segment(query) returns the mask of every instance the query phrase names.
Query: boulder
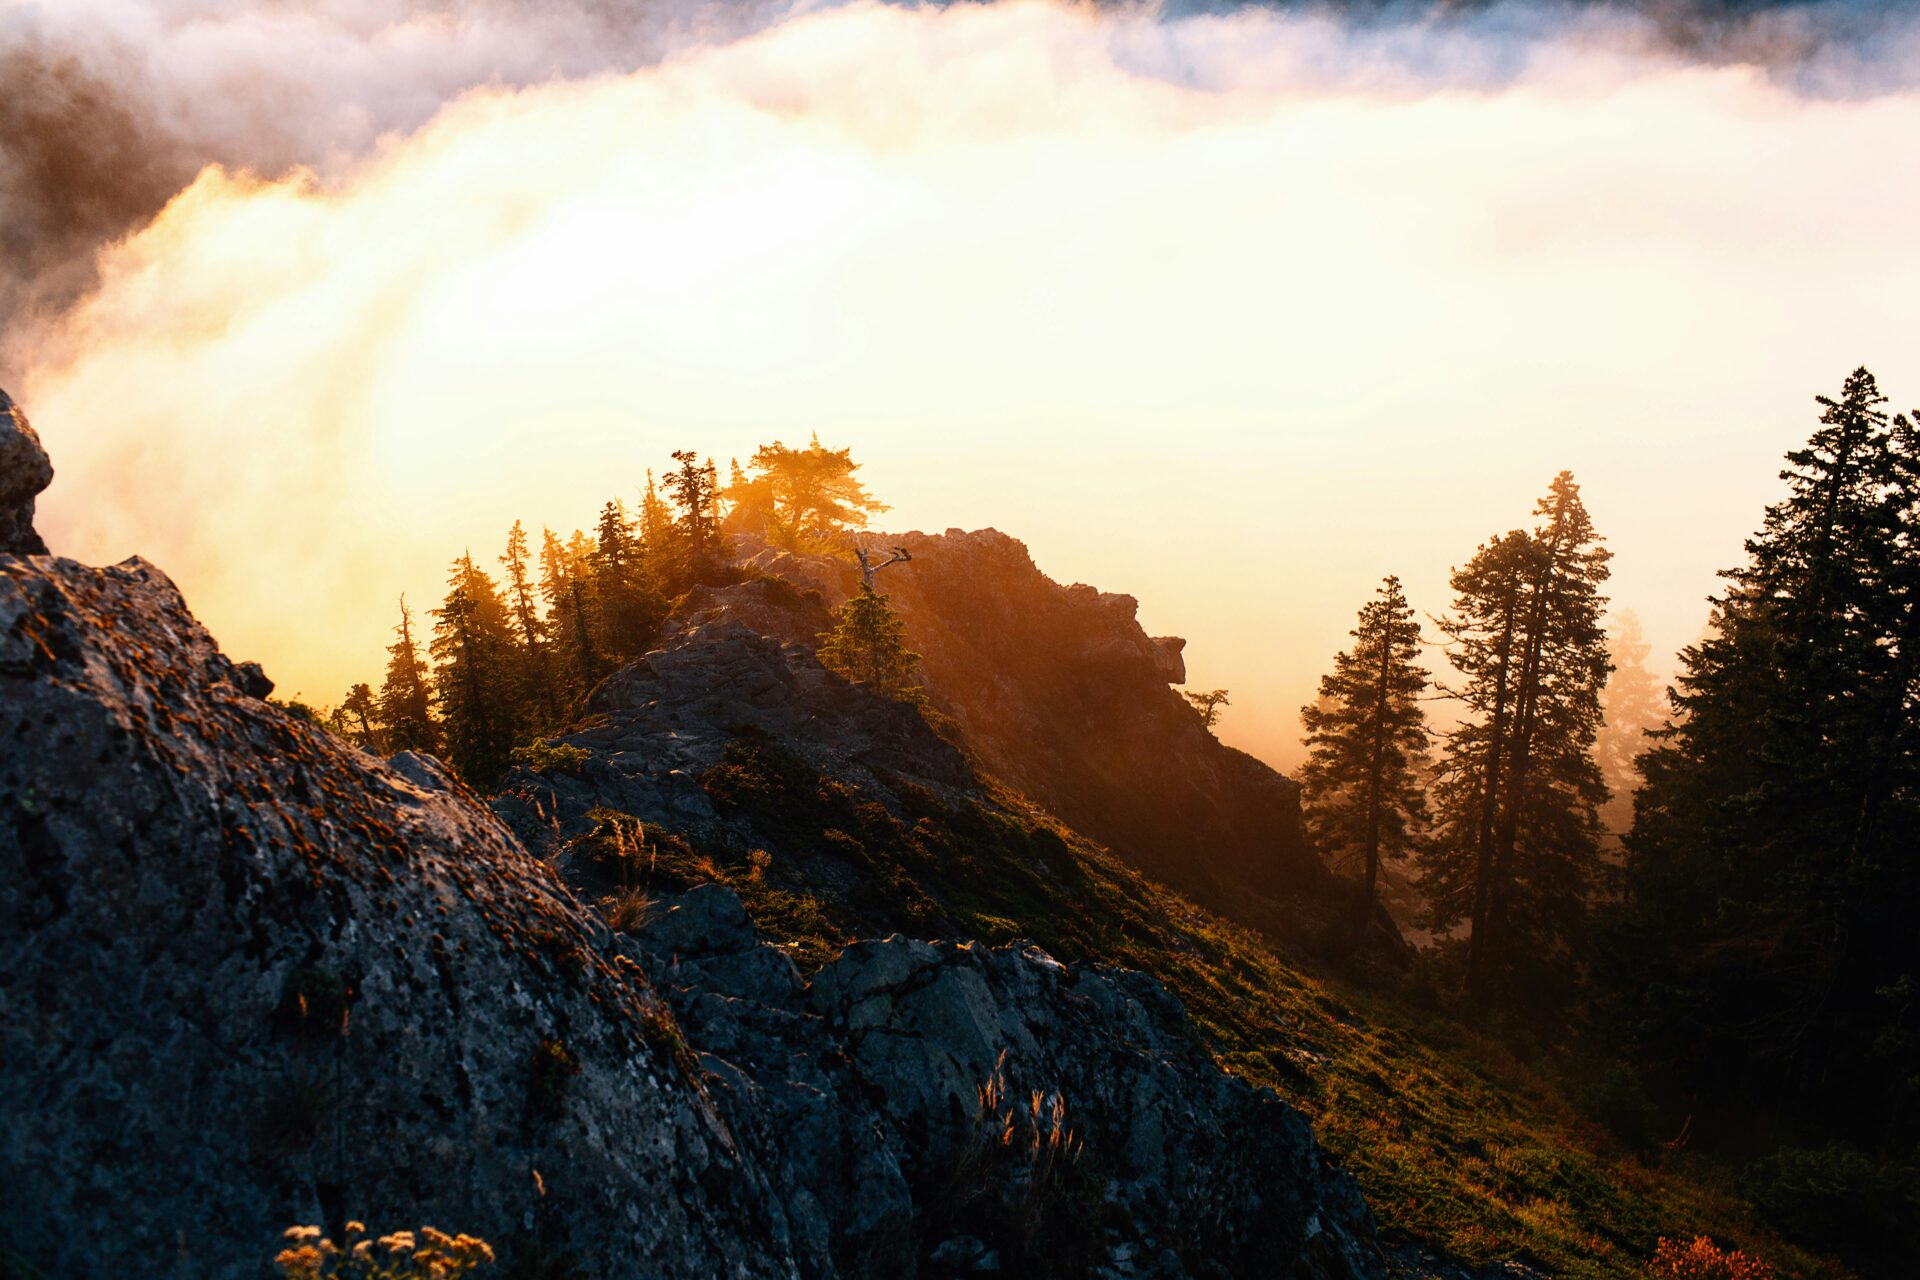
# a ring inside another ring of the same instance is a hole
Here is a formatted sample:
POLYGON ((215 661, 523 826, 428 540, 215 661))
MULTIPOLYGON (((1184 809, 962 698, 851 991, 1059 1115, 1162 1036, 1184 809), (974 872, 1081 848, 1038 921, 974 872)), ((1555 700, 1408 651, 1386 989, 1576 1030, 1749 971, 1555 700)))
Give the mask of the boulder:
POLYGON ((1151 643, 1154 647, 1157 673, 1169 684, 1184 684, 1186 680, 1186 668, 1183 654, 1187 641, 1180 637, 1151 637, 1151 643))
POLYGON ((819 1224, 797 1224, 679 1051, 672 1014, 619 941, 465 789, 422 756, 385 764, 256 698, 162 573, 140 559, 97 570, 52 557, 0 558, 0 1133, 0 1259, 17 1257, 46 1275, 256 1280, 292 1223, 339 1229, 349 1217, 389 1230, 428 1223, 484 1236, 510 1256, 571 1254, 596 1276, 790 1276, 825 1249, 819 1224))
POLYGON ((0 554, 23 555, 45 555, 48 549, 34 528, 35 497, 49 485, 54 474, 51 463, 27 417, 5 392, 0 390, 0 554))

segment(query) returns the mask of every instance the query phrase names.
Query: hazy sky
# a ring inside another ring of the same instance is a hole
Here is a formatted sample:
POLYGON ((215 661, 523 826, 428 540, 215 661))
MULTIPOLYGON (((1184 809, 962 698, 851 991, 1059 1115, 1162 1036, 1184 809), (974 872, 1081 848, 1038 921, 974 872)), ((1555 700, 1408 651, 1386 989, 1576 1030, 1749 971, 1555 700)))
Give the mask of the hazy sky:
MULTIPOLYGON (((1920 401, 1919 93, 1873 63, 1828 62, 1804 76, 1663 53, 1622 19, 1348 28, 1328 18, 1259 12, 1190 19, 1006 3, 941 11, 836 6, 724 43, 685 39, 638 72, 568 62, 552 84, 518 72, 438 106, 356 117, 313 172, 261 179, 210 168, 151 225, 102 255, 99 289, 61 320, 15 327, 7 382, 42 432, 59 471, 40 524, 56 551, 97 562, 141 552, 171 574, 234 656, 261 659, 285 692, 333 702, 352 679, 378 679, 398 594, 429 608, 463 546, 491 561, 513 519, 570 531, 682 446, 728 458, 776 437, 851 445, 896 529, 996 526, 1024 539, 1049 575, 1137 595, 1148 631, 1184 635, 1193 684, 1233 691, 1222 735, 1287 768, 1299 761, 1297 712, 1381 574, 1397 571, 1419 609, 1445 608, 1447 572, 1489 534, 1522 523, 1556 469, 1572 468, 1616 557, 1613 597, 1639 613, 1658 656, 1699 633, 1705 596, 1775 491, 1779 457, 1813 422, 1812 398, 1866 362, 1902 408, 1920 401)), ((1887 57, 1920 48, 1902 28, 1887 57)))

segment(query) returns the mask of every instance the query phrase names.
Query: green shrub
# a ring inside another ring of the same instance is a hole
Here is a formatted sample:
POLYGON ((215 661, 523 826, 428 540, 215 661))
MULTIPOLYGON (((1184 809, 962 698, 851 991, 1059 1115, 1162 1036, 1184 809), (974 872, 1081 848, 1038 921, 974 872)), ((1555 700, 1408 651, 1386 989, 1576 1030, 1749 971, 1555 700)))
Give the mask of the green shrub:
POLYGON ((511 760, 537 774, 556 772, 578 775, 591 756, 590 750, 569 744, 546 739, 541 739, 527 745, 513 749, 510 755, 511 760))

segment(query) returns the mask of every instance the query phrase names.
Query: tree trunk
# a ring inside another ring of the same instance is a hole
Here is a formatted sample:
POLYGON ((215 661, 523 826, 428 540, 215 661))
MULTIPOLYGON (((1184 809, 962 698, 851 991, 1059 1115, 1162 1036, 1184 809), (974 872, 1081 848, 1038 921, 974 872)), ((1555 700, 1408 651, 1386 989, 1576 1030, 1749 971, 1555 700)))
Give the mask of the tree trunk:
POLYGON ((1507 722, 1508 681, 1517 606, 1517 589, 1510 589, 1504 612, 1502 637, 1500 642, 1493 714, 1490 718, 1477 846, 1472 916, 1465 977, 1466 994, 1470 1005, 1484 1008, 1490 994, 1490 956, 1494 943, 1491 924, 1493 909, 1495 826, 1507 722))
POLYGON ((1370 912, 1377 899, 1377 885, 1380 856, 1381 801, 1392 650, 1391 628, 1383 622, 1380 640, 1381 651, 1373 729, 1373 738, 1369 769, 1366 834, 1365 891, 1363 909, 1370 912))

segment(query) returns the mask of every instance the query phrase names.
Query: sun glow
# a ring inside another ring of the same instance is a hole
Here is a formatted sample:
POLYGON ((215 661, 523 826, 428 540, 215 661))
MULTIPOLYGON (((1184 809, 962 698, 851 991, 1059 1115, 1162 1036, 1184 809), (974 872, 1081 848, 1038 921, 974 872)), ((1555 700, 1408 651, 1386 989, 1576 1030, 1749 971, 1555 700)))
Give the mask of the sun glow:
POLYGON ((205 172, 148 227, 103 254, 99 290, 34 340, 21 396, 60 468, 41 522, 56 550, 90 560, 142 553, 172 574, 232 653, 263 660, 285 690, 328 702, 377 669, 398 593, 428 604, 463 544, 490 563, 514 518, 570 530, 684 446, 726 459, 780 436, 851 444, 896 528, 995 525, 1027 540, 1044 570, 1138 596, 1149 631, 1187 635, 1193 680, 1233 690, 1223 736, 1286 766, 1297 760, 1297 711, 1377 578, 1397 571, 1419 609, 1444 608, 1446 572, 1488 534, 1520 523, 1556 469, 1573 467, 1617 556, 1614 590, 1664 653, 1699 631, 1704 595, 1769 496, 1780 450, 1805 436, 1807 397, 1865 360, 1898 396, 1920 397, 1911 347, 1920 171, 1901 161, 1920 132, 1920 94, 1813 101, 1747 67, 1706 68, 1562 39, 1498 85, 1404 67, 1321 20, 1264 13, 1186 20, 1020 3, 940 12, 855 6, 801 16, 734 44, 689 47, 647 71, 461 96, 423 127, 329 178, 205 172))

